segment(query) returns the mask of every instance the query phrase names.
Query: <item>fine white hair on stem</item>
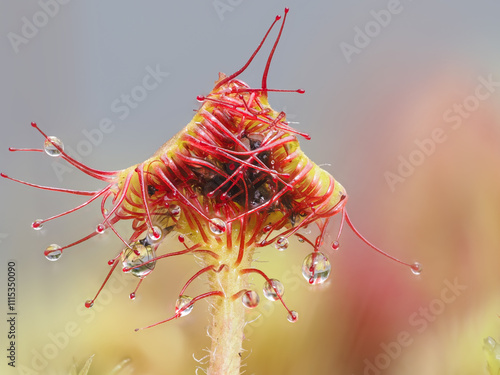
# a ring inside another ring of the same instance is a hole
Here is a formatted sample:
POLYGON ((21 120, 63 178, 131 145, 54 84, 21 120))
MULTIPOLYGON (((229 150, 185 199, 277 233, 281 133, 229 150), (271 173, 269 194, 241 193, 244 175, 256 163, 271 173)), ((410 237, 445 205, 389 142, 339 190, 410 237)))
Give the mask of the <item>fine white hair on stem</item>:
POLYGON ((263 314, 259 314, 255 319, 248 321, 245 322, 245 327, 249 324, 250 324, 256 321, 263 316, 261 315, 263 314))
POLYGON ((198 359, 198 357, 197 359, 194 352, 192 355, 194 360, 199 363, 201 364, 205 364, 208 362, 205 360, 211 356, 208 354, 198 359))

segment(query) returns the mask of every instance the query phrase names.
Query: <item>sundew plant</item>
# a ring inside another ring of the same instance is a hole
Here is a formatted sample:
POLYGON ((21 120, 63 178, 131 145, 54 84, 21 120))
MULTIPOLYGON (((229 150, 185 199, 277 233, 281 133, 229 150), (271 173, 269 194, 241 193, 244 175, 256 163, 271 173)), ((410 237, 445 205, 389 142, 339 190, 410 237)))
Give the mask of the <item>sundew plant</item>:
POLYGON ((138 330, 147 329, 188 315, 199 300, 208 300, 212 320, 208 333, 212 341, 207 374, 240 374, 242 345, 245 323, 245 310, 257 307, 261 296, 283 305, 289 322, 296 322, 299 314, 285 303, 284 296, 285 285, 260 269, 254 263, 256 249, 273 245, 279 252, 287 249, 290 236, 296 236, 309 251, 300 267, 305 281, 312 286, 324 283, 330 275, 331 265, 321 248, 326 245, 338 250, 342 228, 346 223, 362 241, 380 253, 408 267, 417 275, 422 271, 418 263, 405 263, 383 252, 368 241, 355 229, 346 209, 348 195, 340 183, 306 156, 300 149, 299 139, 310 140, 309 136, 291 127, 285 113, 273 110, 268 101, 268 93, 304 94, 304 90, 274 89, 268 87, 267 80, 274 54, 283 31, 289 9, 285 9, 284 16, 277 16, 256 49, 244 65, 232 75, 220 74, 211 93, 197 98, 201 104, 190 123, 145 161, 121 170, 103 171, 85 165, 65 153, 63 142, 56 137, 46 135, 36 123, 31 124, 44 138, 43 149, 10 148, 10 151, 41 152, 55 158, 61 158, 86 174, 107 184, 99 191, 74 190, 42 186, 12 178, 2 173, 2 177, 37 188, 84 196, 88 199, 75 208, 52 217, 33 221, 32 228, 38 231, 47 222, 71 213, 99 200, 102 220, 93 232, 67 245, 49 244, 44 253, 48 260, 57 261, 67 250, 107 231, 112 231, 124 244, 108 263, 111 270, 94 297, 84 302, 87 309, 99 302, 99 294, 113 272, 119 269, 138 279, 137 287, 129 296, 134 299, 140 285, 154 269, 158 262, 172 262, 179 256, 194 255, 200 268, 195 274, 187 275, 183 285, 179 285, 179 295, 171 316, 138 330), (281 25, 264 68, 260 87, 253 88, 239 79, 261 48, 275 25, 281 21, 281 25), (329 221, 337 214, 340 218, 340 228, 334 241, 326 244, 325 235, 329 221), (180 249, 165 253, 160 245, 169 234, 177 236, 180 249), (201 277, 208 281, 206 292, 190 296, 189 285, 201 277), (119 220, 130 220, 133 233, 127 238, 114 227, 119 220), (298 230, 315 225, 319 231, 318 237, 309 238, 298 230), (261 292, 254 288, 260 278, 263 286, 261 292))

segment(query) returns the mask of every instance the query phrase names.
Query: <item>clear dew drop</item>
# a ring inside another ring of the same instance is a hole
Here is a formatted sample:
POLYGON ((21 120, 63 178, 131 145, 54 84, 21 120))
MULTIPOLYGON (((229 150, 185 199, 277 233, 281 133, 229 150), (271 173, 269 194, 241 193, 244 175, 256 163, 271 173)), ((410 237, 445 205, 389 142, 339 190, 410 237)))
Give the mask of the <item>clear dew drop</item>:
POLYGON ((148 241, 153 243, 158 241, 163 237, 163 233, 162 229, 158 226, 154 226, 149 230, 147 235, 148 241))
POLYGON ((191 297, 185 295, 181 295, 177 300, 175 305, 175 309, 176 313, 179 313, 179 316, 182 317, 188 315, 192 310, 194 306, 194 304, 179 312, 183 307, 187 305, 192 301, 191 297))
POLYGON ((48 155, 53 157, 57 157, 61 155, 61 151, 55 147, 55 143, 60 149, 64 150, 64 146, 62 141, 58 138, 54 136, 50 136, 45 140, 44 145, 44 150, 48 155))
POLYGON ((297 312, 293 310, 292 310, 288 313, 287 320, 292 323, 298 322, 297 321, 299 316, 297 312))
POLYGON ((209 221, 209 227, 212 232, 216 235, 220 235, 224 233, 226 231, 227 227, 226 223, 221 219, 219 218, 214 218, 209 221))
POLYGON ((311 234, 312 232, 311 228, 307 226, 304 226, 299 229, 298 233, 302 234, 303 236, 307 236, 311 234))
POLYGON ((483 348, 487 351, 489 355, 496 357, 496 359, 500 358, 500 346, 496 341, 495 339, 490 336, 489 336, 483 340, 483 344, 484 342, 483 348))
POLYGON ((416 262, 410 266, 412 273, 416 275, 420 275, 422 271, 422 265, 420 263, 416 262))
POLYGON ((253 309, 253 308, 257 307, 260 301, 260 297, 259 297, 258 293, 252 290, 247 290, 242 296, 242 302, 243 306, 249 309, 253 309))
POLYGON ((331 271, 331 267, 330 263, 328 259, 323 253, 319 252, 313 252, 307 256, 304 260, 302 267, 302 274, 308 283, 312 285, 322 284, 327 280, 329 276, 331 271))
POLYGON ((339 242, 337 241, 333 241, 331 245, 332 249, 334 250, 338 250, 340 246, 339 242))
POLYGON ((170 214, 174 217, 178 217, 179 216, 181 212, 181 208, 177 205, 171 205, 169 206, 169 210, 170 214))
POLYGON ((96 227, 96 232, 99 234, 103 234, 105 232, 106 228, 103 224, 98 224, 96 227))
POLYGON ((284 293, 284 287, 282 283, 278 280, 276 279, 271 279, 265 283, 263 289, 263 293, 266 298, 272 301, 275 301, 282 297, 284 293))
POLYGON ((43 221, 42 219, 38 219, 36 220, 31 224, 33 225, 31 225, 34 230, 41 230, 43 227, 43 221))
POLYGON ((61 257, 62 253, 61 246, 60 246, 56 244, 50 244, 46 249, 44 253, 47 260, 48 259, 50 261, 56 261, 61 257))
POLYGON ((156 261, 145 264, 143 264, 155 258, 155 254, 154 250, 151 245, 144 245, 140 240, 129 245, 132 248, 127 248, 123 251, 122 258, 123 269, 130 269, 130 273, 137 277, 144 277, 153 271, 156 261), (137 266, 137 268, 132 268, 137 266))
POLYGON ((133 300, 137 297, 136 296, 135 292, 133 292, 129 294, 129 299, 133 300))
POLYGON ((287 238, 285 237, 280 237, 276 240, 275 245, 276 249, 280 250, 278 251, 283 251, 287 249, 289 244, 289 242, 287 238))
POLYGON ((298 240, 300 243, 304 243, 305 242, 304 238, 300 237, 298 237, 298 240))
POLYGON ((92 300, 88 300, 86 301, 85 302, 85 306, 86 308, 90 308, 93 307, 94 303, 94 301, 92 300))

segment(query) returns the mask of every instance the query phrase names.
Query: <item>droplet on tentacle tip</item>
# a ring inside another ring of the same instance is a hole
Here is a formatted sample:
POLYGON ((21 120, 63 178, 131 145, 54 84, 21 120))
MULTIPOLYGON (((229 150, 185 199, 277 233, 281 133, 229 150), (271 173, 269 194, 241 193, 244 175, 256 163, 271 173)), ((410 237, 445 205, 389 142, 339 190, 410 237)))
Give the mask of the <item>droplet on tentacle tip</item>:
POLYGON ((266 298, 272 301, 275 301, 282 297, 284 293, 284 287, 282 283, 278 280, 276 279, 269 279, 271 280, 265 282, 263 289, 263 293, 266 298))
POLYGON ((340 246, 339 242, 337 241, 333 241, 332 245, 331 246, 333 250, 338 250, 340 246))
POLYGON ((45 140, 44 145, 44 150, 47 154, 48 155, 54 157, 58 157, 61 155, 61 151, 54 145, 56 145, 62 150, 64 150, 64 146, 62 141, 58 138, 54 136, 50 136, 45 140))
POLYGON ((302 267, 302 274, 306 280, 311 285, 315 285, 324 283, 328 278, 330 274, 331 270, 331 266, 329 260, 323 253, 319 252, 313 252, 307 256, 304 260, 302 267))
POLYGON ((50 244, 46 249, 44 253, 45 257, 50 261, 56 261, 61 257, 62 253, 61 246, 60 246, 56 244, 50 244))
POLYGON ((34 230, 41 230, 43 227, 43 221, 42 219, 38 219, 34 221, 31 225, 34 230))
POLYGON ((129 298, 132 300, 133 300, 137 297, 136 296, 135 292, 133 292, 129 294, 129 298))
POLYGON ((104 233, 106 229, 105 225, 101 223, 96 226, 96 231, 98 234, 102 234, 104 233))
POLYGON ((209 221, 209 227, 212 232, 216 235, 220 235, 224 233, 226 231, 227 227, 226 223, 221 219, 219 218, 214 218, 209 221))
POLYGON ((92 300, 88 300, 86 301, 85 302, 85 306, 86 308, 90 308, 93 307, 94 303, 94 301, 92 300))
POLYGON ((249 309, 253 309, 253 308, 257 307, 260 301, 260 297, 259 297, 258 293, 252 290, 247 290, 242 296, 242 302, 243 306, 249 309))
POLYGON ((410 268, 413 274, 418 275, 420 275, 422 271, 422 265, 420 263, 416 262, 411 265, 410 264, 410 268))
POLYGON ((172 216, 173 217, 177 217, 179 216, 181 212, 181 208, 177 205, 169 205, 169 211, 172 216))
POLYGON ((158 226, 154 225, 148 232, 147 237, 149 241, 153 243, 158 241, 163 237, 163 233, 162 229, 158 226))
POLYGON ((288 313, 287 320, 292 323, 293 323, 297 322, 298 318, 298 313, 296 311, 292 310, 288 313))
POLYGON ((275 245, 276 249, 280 250, 278 251, 283 251, 288 248, 289 242, 287 238, 285 237, 280 237, 276 240, 275 245))
POLYGON ((147 263, 155 258, 155 254, 154 250, 151 245, 138 241, 131 244, 130 248, 126 248, 123 252, 122 256, 122 260, 123 268, 124 272, 129 272, 137 277, 143 277, 151 273, 155 266, 156 261, 154 261, 147 263))
POLYGON ((188 307, 181 311, 180 310, 185 306, 189 304, 192 300, 192 298, 186 295, 181 295, 177 300, 175 305, 175 309, 176 313, 179 313, 179 316, 182 317, 188 315, 192 310, 194 306, 194 304, 188 307))

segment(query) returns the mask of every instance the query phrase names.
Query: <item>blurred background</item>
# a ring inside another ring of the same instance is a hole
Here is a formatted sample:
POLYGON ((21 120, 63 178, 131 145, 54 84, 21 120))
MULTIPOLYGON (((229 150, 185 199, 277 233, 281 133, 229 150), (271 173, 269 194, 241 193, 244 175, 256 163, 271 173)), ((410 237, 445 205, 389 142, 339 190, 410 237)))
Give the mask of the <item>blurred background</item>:
MULTIPOLYGON (((266 301, 249 314, 247 334, 243 356, 246 374, 438 375, 453 374, 487 374, 483 340, 487 335, 500 340, 499 254, 500 236, 500 92, 499 3, 495 1, 297 1, 163 1, 31 1, 1 3, 1 68, 0 111, 2 115, 0 145, 1 172, 39 184, 85 190, 99 189, 104 185, 41 153, 9 153, 8 147, 41 147, 44 139, 29 124, 35 120, 47 134, 57 136, 90 167, 106 170, 121 169, 142 161, 187 124, 198 107, 196 96, 209 93, 220 70, 230 75, 244 64, 276 15, 291 7, 285 30, 270 70, 269 88, 306 89, 306 94, 270 94, 272 108, 285 111, 295 127, 310 134, 313 140, 300 143, 308 156, 339 180, 349 192, 348 212, 358 229, 374 243, 400 259, 423 264, 423 273, 416 277, 408 269, 375 253, 345 228, 339 251, 324 247, 333 267, 328 284, 311 288, 300 275, 300 265, 311 249, 295 240, 283 254, 270 247, 258 253, 261 268, 285 284, 285 302, 301 315, 297 324, 290 324, 282 307, 266 301)), ((2 374, 66 374, 73 363, 80 366, 94 354, 91 374, 106 374, 127 357, 132 361, 120 374, 193 374, 210 343, 205 331, 210 319, 206 302, 199 303, 188 317, 137 333, 133 330, 171 316, 177 293, 198 267, 191 257, 161 262, 140 288, 136 301, 128 299, 138 280, 118 272, 91 311, 82 307, 85 300, 94 296, 109 269, 106 262, 118 253, 122 243, 110 233, 68 250, 58 262, 47 262, 42 251, 50 244, 66 245, 93 231, 100 218, 98 203, 44 226, 40 232, 29 228, 34 219, 49 217, 83 203, 83 198, 34 189, 5 180, 0 183, 1 290, 6 291, 6 261, 17 261, 17 303, 18 313, 17 370, 10 369, 2 358, 2 374)), ((259 87, 271 40, 240 79, 259 87)), ((7 345, 7 324, 0 325, 2 348, 7 345)), ((328 237, 335 239, 339 218, 334 219, 328 237)), ((118 226, 125 235, 131 232, 128 222, 118 226)), ((164 245, 164 251, 180 247, 175 241, 164 245)), ((7 298, 1 297, 2 311, 7 298)))

